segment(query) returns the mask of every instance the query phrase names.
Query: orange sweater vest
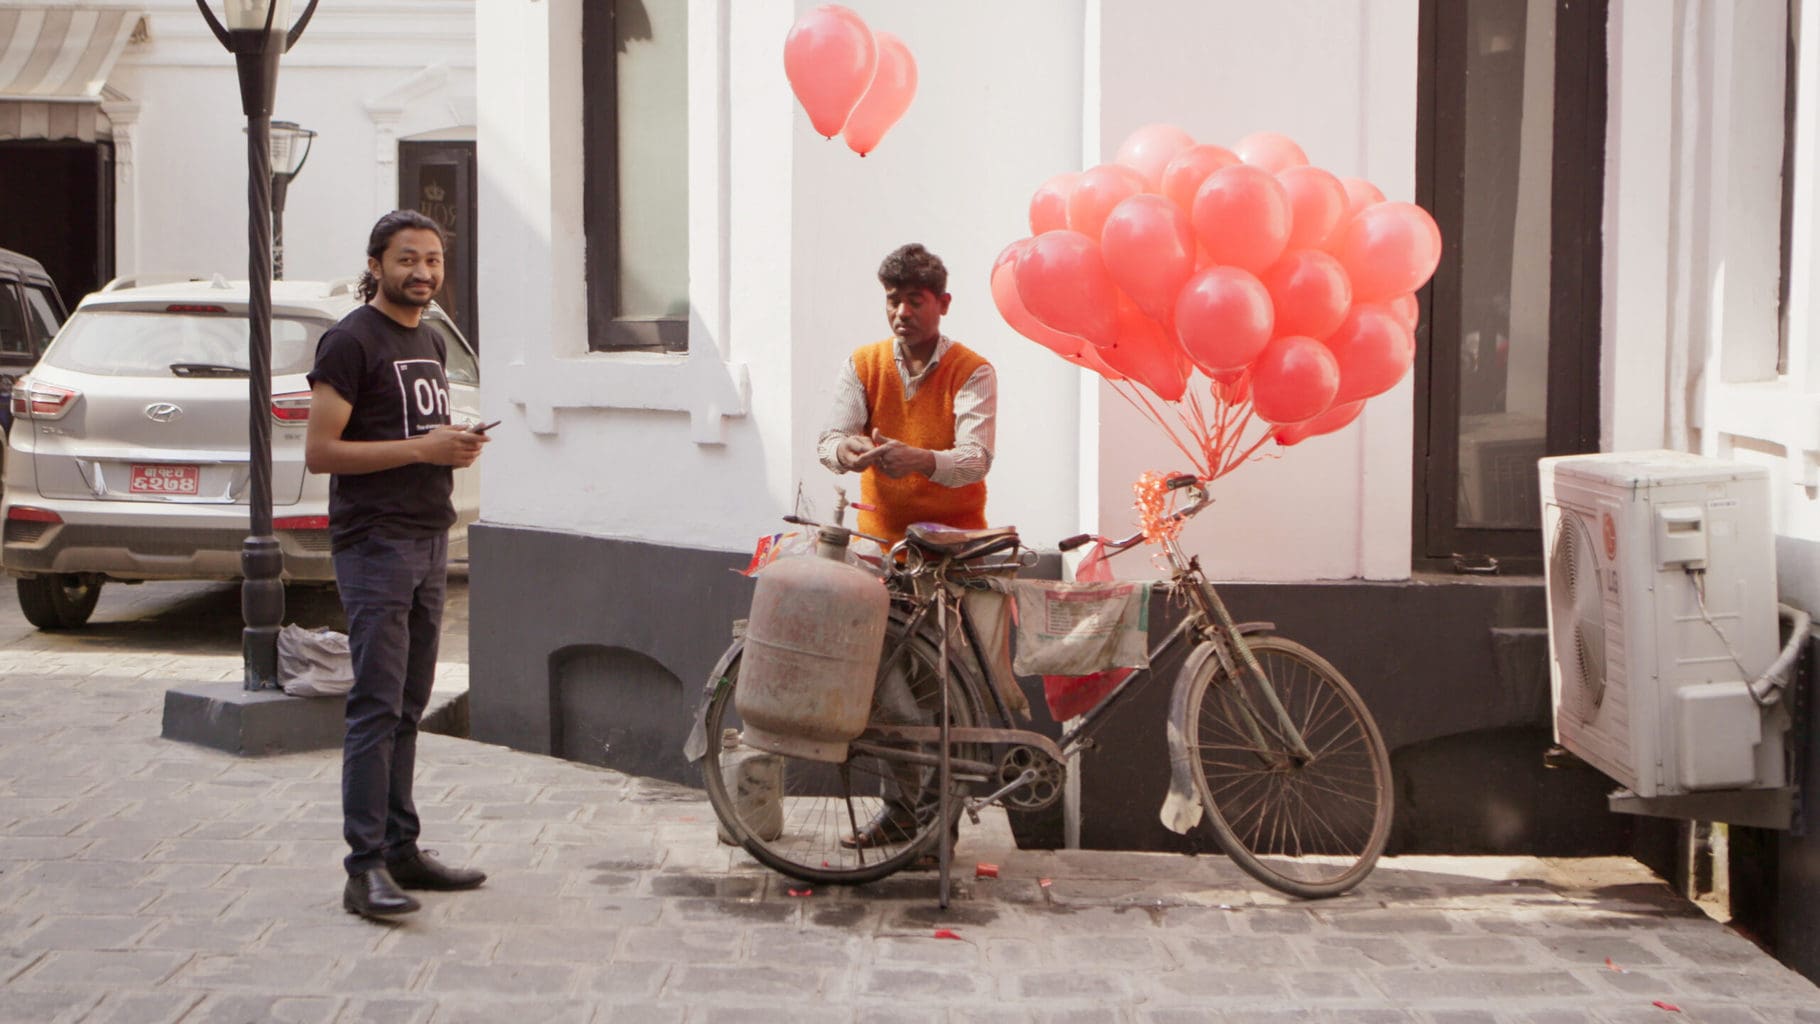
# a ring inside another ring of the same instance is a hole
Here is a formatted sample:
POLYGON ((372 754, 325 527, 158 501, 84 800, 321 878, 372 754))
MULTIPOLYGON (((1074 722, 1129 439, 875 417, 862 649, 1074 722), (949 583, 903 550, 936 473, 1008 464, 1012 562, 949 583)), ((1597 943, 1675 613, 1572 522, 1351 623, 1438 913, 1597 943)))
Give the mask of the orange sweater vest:
MULTIPOLYGON (((986 360, 962 345, 952 344, 933 371, 922 381, 914 398, 907 400, 894 356, 894 341, 889 339, 856 349, 852 357, 856 372, 865 390, 869 417, 866 429, 913 446, 936 451, 951 449, 955 443, 954 398, 957 391, 986 360)), ((862 471, 862 501, 877 507, 877 512, 859 512, 858 530, 896 542, 902 538, 908 525, 919 522, 934 522, 961 529, 985 529, 986 486, 983 480, 956 488, 941 486, 919 473, 893 480, 872 467, 862 471)))

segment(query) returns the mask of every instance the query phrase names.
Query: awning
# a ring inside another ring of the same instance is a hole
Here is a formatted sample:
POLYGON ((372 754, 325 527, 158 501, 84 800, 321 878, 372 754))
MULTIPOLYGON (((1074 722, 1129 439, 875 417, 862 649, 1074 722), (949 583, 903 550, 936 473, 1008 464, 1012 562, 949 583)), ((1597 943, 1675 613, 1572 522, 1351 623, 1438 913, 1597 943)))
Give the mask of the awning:
POLYGON ((83 8, 49 4, 0 6, 0 100, 96 102, 111 71, 143 14, 143 7, 84 4, 83 8))

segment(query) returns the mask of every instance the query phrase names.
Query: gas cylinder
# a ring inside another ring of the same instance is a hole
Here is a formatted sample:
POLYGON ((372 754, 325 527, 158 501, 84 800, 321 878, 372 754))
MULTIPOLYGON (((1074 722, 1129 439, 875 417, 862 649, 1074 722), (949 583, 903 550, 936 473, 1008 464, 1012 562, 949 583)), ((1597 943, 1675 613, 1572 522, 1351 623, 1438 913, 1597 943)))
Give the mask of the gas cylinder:
POLYGON ((782 559, 768 567, 758 578, 747 627, 735 703, 744 725, 743 741, 748 746, 788 756, 835 763, 846 760, 848 742, 862 733, 867 721, 889 612, 889 598, 882 580, 844 561, 846 532, 823 529, 817 555, 782 559))

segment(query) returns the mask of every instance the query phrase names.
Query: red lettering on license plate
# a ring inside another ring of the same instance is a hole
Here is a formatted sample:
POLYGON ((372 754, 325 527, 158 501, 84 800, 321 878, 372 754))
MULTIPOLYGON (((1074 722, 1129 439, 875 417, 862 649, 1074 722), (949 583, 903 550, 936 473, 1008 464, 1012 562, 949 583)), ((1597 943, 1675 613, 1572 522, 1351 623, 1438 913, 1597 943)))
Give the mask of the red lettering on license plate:
POLYGON ((200 477, 200 467, 195 465, 155 464, 132 464, 129 489, 131 493, 165 495, 195 495, 199 493, 200 477))

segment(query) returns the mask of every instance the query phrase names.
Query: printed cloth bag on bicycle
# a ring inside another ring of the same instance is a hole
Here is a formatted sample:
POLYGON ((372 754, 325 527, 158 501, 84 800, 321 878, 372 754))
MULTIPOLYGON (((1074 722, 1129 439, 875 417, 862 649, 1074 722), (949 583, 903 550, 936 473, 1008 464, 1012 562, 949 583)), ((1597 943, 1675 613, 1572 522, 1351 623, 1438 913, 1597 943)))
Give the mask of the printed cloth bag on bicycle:
POLYGON ((1115 581, 1098 545, 1075 573, 1076 582, 1019 581, 1012 586, 1016 596, 1018 643, 1015 665, 1018 674, 1045 676, 1045 698, 1055 719, 1060 722, 1085 712, 1134 670, 1148 665, 1147 637, 1150 583, 1115 581))

